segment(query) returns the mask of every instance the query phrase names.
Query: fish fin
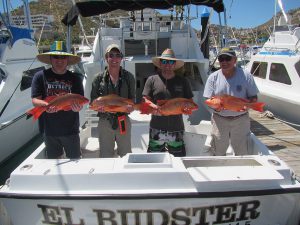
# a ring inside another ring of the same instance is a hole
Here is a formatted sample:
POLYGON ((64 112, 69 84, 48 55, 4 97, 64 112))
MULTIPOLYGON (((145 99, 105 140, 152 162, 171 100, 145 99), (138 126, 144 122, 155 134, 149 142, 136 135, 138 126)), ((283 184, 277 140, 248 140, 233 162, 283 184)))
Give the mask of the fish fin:
POLYGON ((33 108, 32 109, 27 111, 26 113, 29 115, 32 115, 33 116, 33 120, 36 121, 42 114, 45 110, 47 108, 38 106, 33 108))
POLYGON ((262 112, 264 111, 263 107, 265 106, 265 103, 261 102, 255 102, 257 103, 253 103, 250 108, 257 111, 262 112))
POLYGON ((165 104, 168 100, 157 100, 157 105, 160 106, 165 104))

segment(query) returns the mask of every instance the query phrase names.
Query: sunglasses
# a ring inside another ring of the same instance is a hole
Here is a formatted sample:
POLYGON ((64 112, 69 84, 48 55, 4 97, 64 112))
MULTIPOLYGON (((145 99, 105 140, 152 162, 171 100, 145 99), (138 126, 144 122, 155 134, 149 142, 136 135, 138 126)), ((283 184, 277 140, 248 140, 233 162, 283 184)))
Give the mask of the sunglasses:
POLYGON ((232 57, 227 55, 221 55, 223 56, 219 56, 218 59, 219 62, 227 61, 228 62, 232 60, 232 57))
POLYGON ((61 55, 54 55, 50 57, 53 57, 51 58, 58 59, 65 59, 69 56, 61 55))
POLYGON ((161 64, 166 65, 167 64, 171 65, 175 64, 175 60, 170 60, 162 59, 160 60, 161 64))
POLYGON ((109 53, 108 56, 110 58, 122 58, 122 54, 120 53, 109 53))

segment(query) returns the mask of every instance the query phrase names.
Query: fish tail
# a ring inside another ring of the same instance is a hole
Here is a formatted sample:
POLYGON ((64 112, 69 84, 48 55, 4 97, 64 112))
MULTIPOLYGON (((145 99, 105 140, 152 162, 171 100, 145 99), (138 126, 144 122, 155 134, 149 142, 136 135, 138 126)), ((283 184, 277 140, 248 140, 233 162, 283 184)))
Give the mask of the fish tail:
POLYGON ((141 114, 151 114, 153 112, 153 108, 149 105, 151 104, 147 102, 143 102, 139 104, 140 106, 139 105, 139 110, 141 114))
POLYGON ((265 106, 265 103, 261 102, 255 102, 257 103, 253 103, 251 107, 252 109, 257 111, 262 112, 264 111, 263 107, 265 106))
POLYGON ((32 108, 33 109, 27 111, 26 113, 29 115, 32 115, 33 116, 33 120, 36 121, 41 115, 45 110, 45 108, 43 107, 36 107, 32 108))

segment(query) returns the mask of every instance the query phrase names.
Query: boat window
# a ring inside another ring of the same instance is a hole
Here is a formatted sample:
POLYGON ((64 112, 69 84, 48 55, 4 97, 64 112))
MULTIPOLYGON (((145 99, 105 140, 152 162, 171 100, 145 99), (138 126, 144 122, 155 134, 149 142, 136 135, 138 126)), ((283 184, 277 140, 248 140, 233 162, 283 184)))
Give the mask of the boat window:
POLYGON ((290 85, 291 83, 291 81, 288 73, 284 65, 279 63, 272 63, 271 66, 270 70, 270 74, 269 78, 270 80, 286 84, 290 85))
POLYGON ((253 76, 258 77, 264 79, 266 78, 267 68, 267 63, 265 62, 257 62, 257 61, 253 63, 252 66, 251 70, 251 74, 253 74, 253 76))
POLYGON ((295 64, 295 68, 300 79, 300 60, 295 64))
POLYGON ((37 68, 36 68, 29 70, 23 72, 20 88, 21 91, 25 90, 31 87, 32 80, 35 73, 46 68, 42 67, 39 67, 37 68))

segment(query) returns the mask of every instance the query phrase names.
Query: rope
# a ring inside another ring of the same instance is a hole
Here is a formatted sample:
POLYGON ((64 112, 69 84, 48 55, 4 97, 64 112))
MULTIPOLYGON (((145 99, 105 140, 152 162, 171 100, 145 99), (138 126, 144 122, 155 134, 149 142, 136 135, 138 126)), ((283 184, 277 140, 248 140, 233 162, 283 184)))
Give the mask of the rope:
POLYGON ((300 127, 300 124, 297 124, 289 122, 285 120, 281 119, 273 114, 272 112, 267 110, 268 111, 266 111, 259 116, 262 117, 266 117, 272 119, 277 119, 277 120, 290 125, 296 127, 300 127))

